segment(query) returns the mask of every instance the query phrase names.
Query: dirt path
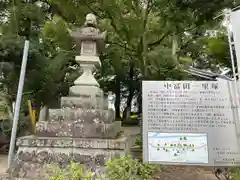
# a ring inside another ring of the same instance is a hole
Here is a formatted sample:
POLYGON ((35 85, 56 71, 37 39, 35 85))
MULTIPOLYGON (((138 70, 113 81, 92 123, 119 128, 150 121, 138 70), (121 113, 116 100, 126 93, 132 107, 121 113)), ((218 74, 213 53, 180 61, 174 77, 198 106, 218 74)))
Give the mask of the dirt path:
POLYGON ((202 169, 204 168, 185 166, 167 166, 159 173, 156 174, 154 180, 218 180, 213 174, 210 169, 206 171, 206 170, 202 169))
POLYGON ((6 172, 7 168, 7 155, 0 155, 0 176, 1 176, 6 172))

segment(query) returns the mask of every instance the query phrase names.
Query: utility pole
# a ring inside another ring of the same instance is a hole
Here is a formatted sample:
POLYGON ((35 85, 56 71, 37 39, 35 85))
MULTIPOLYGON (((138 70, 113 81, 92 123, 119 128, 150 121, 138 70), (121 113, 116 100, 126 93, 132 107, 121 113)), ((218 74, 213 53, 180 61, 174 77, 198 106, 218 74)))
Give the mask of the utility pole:
POLYGON ((23 88, 24 84, 25 75, 27 63, 28 54, 29 46, 29 42, 30 41, 26 40, 24 46, 22 61, 20 76, 19 81, 18 90, 17 95, 16 102, 14 110, 14 114, 12 130, 11 134, 10 147, 8 157, 8 168, 10 168, 12 163, 12 160, 14 156, 15 145, 16 139, 17 128, 19 119, 20 109, 22 97, 23 88))

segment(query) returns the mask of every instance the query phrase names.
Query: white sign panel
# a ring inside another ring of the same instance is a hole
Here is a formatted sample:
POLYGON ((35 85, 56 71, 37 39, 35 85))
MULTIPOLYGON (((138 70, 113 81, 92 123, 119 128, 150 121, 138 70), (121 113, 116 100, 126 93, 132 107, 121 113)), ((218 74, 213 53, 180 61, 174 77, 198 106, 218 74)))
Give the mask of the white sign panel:
POLYGON ((240 69, 240 10, 236 11, 235 11, 231 13, 230 17, 230 21, 232 29, 233 36, 234 40, 234 46, 235 46, 237 61, 239 71, 240 69))
POLYGON ((178 164, 210 166, 234 166, 239 163, 239 147, 237 133, 232 105, 232 100, 230 90, 230 82, 226 81, 145 81, 143 84, 143 138, 144 162, 160 164, 178 164))

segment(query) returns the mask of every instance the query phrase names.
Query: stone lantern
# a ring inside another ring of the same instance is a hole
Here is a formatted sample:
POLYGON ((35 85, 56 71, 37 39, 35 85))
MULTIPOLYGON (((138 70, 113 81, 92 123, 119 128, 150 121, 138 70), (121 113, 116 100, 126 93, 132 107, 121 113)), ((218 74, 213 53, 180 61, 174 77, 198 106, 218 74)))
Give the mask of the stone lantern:
POLYGON ((85 25, 81 28, 71 32, 70 33, 76 43, 76 51, 80 54, 76 56, 75 59, 80 65, 84 73, 74 81, 74 85, 70 89, 70 96, 74 96, 81 97, 82 101, 86 101, 86 104, 84 104, 84 107, 93 108, 106 108, 108 103, 106 98, 104 98, 103 91, 99 87, 99 85, 92 73, 93 67, 99 67, 101 64, 99 57, 99 54, 104 50, 104 44, 105 34, 100 32, 100 31, 97 27, 97 23, 95 15, 89 13, 86 17, 85 25), (92 103, 88 104, 90 99, 92 103))
POLYGON ((113 110, 108 108, 107 104, 104 100, 103 92, 99 87, 99 85, 92 73, 94 66, 101 64, 98 55, 103 50, 104 44, 104 34, 99 31, 96 27, 96 17, 92 14, 87 14, 84 26, 79 30, 71 33, 76 43, 76 49, 79 53, 75 59, 79 63, 83 70, 83 74, 75 80, 74 84, 69 91, 69 96, 61 98, 61 108, 57 109, 49 109, 47 119, 38 121, 36 127, 36 135, 22 137, 17 141, 18 149, 12 166, 9 171, 11 178, 41 179, 46 169, 45 164, 57 164, 62 167, 67 167, 71 161, 77 162, 86 165, 86 167, 104 167, 106 160, 119 156, 127 155, 130 151, 130 143, 129 138, 119 134, 121 131, 121 122, 115 120, 115 114, 113 110))
POLYGON ((76 51, 81 53, 75 58, 80 65, 83 70, 83 74, 74 82, 75 86, 71 88, 70 93, 73 95, 79 95, 80 90, 79 90, 78 86, 84 86, 82 85, 91 86, 95 86, 99 87, 98 83, 93 76, 92 73, 94 66, 98 66, 101 65, 100 58, 99 60, 99 55, 102 51, 104 47, 104 33, 101 33, 99 29, 96 28, 97 24, 95 15, 89 13, 86 17, 86 21, 83 27, 77 30, 78 31, 71 32, 71 35, 76 43, 76 51))

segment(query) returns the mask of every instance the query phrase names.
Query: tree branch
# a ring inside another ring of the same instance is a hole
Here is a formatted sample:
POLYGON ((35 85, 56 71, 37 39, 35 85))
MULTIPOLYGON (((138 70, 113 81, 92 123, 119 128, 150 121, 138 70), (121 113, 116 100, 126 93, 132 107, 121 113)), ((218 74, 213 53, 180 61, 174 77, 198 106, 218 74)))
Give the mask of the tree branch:
POLYGON ((103 16, 102 16, 95 10, 87 3, 85 3, 86 7, 99 18, 103 19, 103 16))
POLYGON ((159 45, 167 36, 171 34, 171 32, 169 31, 166 33, 158 40, 147 45, 150 47, 157 45, 159 45))
POLYGON ((150 7, 152 0, 148 0, 146 10, 144 15, 144 19, 143 24, 144 22, 143 26, 144 24, 144 31, 146 27, 148 21, 146 20, 148 20, 148 16, 151 10, 151 5, 150 7))
POLYGON ((135 6, 135 11, 138 17, 140 14, 140 7, 139 9, 140 0, 133 0, 133 2, 135 6))
POLYGON ((113 42, 108 41, 108 42, 105 43, 110 44, 116 45, 125 49, 132 52, 137 52, 135 50, 125 46, 119 43, 113 42))
POLYGON ((114 22, 115 22, 112 16, 108 10, 106 10, 104 11, 108 14, 107 15, 111 22, 111 25, 114 29, 119 35, 121 34, 116 25, 114 22))
MULTIPOLYGON (((107 10, 104 11, 108 14, 107 15, 111 22, 111 25, 114 29, 120 38, 122 39, 121 35, 122 37, 122 35, 121 31, 118 29, 113 17, 109 11, 107 10)), ((128 32, 126 31, 126 27, 124 26, 123 32, 124 30, 127 41, 131 40, 130 39, 129 35, 128 37, 128 32)), ((125 48, 127 48, 126 46, 125 48)))

